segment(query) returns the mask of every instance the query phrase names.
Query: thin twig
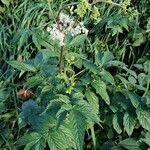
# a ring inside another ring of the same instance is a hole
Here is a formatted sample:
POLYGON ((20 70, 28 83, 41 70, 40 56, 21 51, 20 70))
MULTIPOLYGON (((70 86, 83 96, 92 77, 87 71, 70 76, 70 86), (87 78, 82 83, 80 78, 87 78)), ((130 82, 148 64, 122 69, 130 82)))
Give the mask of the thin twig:
POLYGON ((76 74, 75 74, 74 78, 75 77, 79 75, 85 71, 87 69, 84 69, 82 70, 76 74))

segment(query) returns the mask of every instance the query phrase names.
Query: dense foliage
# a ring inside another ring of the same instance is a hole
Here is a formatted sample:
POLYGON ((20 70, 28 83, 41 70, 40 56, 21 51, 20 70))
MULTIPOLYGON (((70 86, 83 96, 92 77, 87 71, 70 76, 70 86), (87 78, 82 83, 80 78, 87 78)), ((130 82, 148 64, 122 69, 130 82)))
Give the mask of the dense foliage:
POLYGON ((8 150, 23 149, 28 150, 42 150, 46 149, 57 150, 75 149, 80 150, 85 149, 120 150, 124 149, 133 150, 147 150, 150 146, 150 45, 150 1, 148 0, 86 0, 76 0, 72 1, 68 0, 0 0, 0 150, 8 150), (68 29, 62 25, 62 29, 60 29, 60 17, 61 13, 65 14, 74 20, 73 28, 76 32, 68 29), (76 30, 79 24, 83 24, 82 31, 76 30), (51 29, 55 24, 56 28, 52 34, 51 29), (67 30, 63 36, 60 30, 67 30), (88 30, 88 34, 84 33, 88 30), (60 37, 62 41, 59 41, 60 37))

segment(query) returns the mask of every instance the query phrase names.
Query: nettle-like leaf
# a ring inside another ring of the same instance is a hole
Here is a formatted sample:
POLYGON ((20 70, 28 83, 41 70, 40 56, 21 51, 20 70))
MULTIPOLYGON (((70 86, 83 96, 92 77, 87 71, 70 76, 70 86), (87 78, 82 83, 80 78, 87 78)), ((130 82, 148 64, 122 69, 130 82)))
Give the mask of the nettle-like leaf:
POLYGON ((70 112, 69 117, 69 125, 73 135, 74 136, 74 140, 76 144, 77 149, 79 150, 83 150, 84 137, 86 124, 86 118, 81 114, 82 113, 74 109, 70 112))
POLYGON ((22 71, 27 71, 36 72, 36 68, 31 65, 23 63, 24 62, 14 61, 8 61, 7 63, 12 66, 12 67, 22 71))
POLYGON ((119 135, 120 133, 121 135, 122 131, 121 126, 119 122, 120 122, 120 120, 117 114, 114 114, 113 119, 113 127, 119 135))
POLYGON ((99 94, 106 103, 107 104, 109 105, 110 104, 110 100, 106 89, 106 85, 103 81, 99 79, 100 80, 96 80, 92 82, 92 85, 95 89, 97 94, 99 94))
POLYGON ((86 60, 84 60, 83 63, 84 67, 92 72, 96 74, 97 72, 97 66, 90 61, 86 60))
POLYGON ((131 92, 127 92, 128 95, 130 100, 131 100, 132 105, 136 108, 138 108, 138 107, 140 104, 140 97, 135 93, 131 92))
POLYGON ((73 134, 72 134, 70 129, 65 127, 66 126, 63 126, 59 127, 56 131, 55 129, 50 130, 47 136, 47 141, 50 149, 53 150, 57 150, 59 149, 64 150, 68 149, 75 148, 75 146, 73 134))
POLYGON ((119 144, 120 146, 129 150, 140 150, 140 147, 138 146, 140 146, 138 142, 134 139, 133 138, 129 138, 127 139, 126 139, 120 142, 119 144))
POLYGON ((145 109, 141 107, 138 107, 136 110, 137 117, 141 126, 145 129, 149 131, 150 131, 150 111, 149 110, 145 108, 145 109))
POLYGON ((69 45, 66 46, 78 46, 83 44, 87 37, 85 34, 80 34, 82 35, 77 35, 77 36, 73 38, 69 44, 69 45))
POLYGON ((136 124, 136 120, 135 119, 132 115, 127 112, 124 114, 123 121, 124 129, 127 133, 130 137, 131 136, 133 132, 133 130, 136 124))
POLYGON ((98 115, 99 111, 99 102, 98 98, 95 93, 88 89, 85 93, 85 96, 89 103, 92 107, 94 110, 95 108, 95 111, 98 115))
POLYGON ((44 138, 43 138, 41 134, 34 132, 33 132, 29 134, 26 134, 22 137, 16 142, 17 147, 25 146, 24 150, 32 150, 30 149, 37 150, 44 150, 46 146, 46 142, 44 138))
POLYGON ((81 100, 77 102, 77 104, 76 109, 80 111, 81 113, 82 114, 83 114, 88 121, 93 121, 91 122, 98 123, 99 125, 100 120, 98 116, 97 111, 91 107, 91 105, 84 100, 81 100))
POLYGON ((100 72, 100 77, 101 75, 102 79, 108 82, 113 85, 115 85, 115 82, 114 77, 110 74, 111 73, 105 70, 103 70, 100 72))
POLYGON ((142 141, 148 145, 149 147, 150 145, 150 138, 142 138, 141 141, 142 141))
POLYGON ((101 66, 101 67, 106 65, 108 62, 113 60, 114 58, 113 53, 109 51, 107 51, 103 53, 96 50, 95 53, 95 62, 96 64, 101 66))
POLYGON ((107 52, 104 52, 104 54, 101 60, 102 64, 103 67, 106 63, 107 63, 113 60, 114 58, 113 53, 109 51, 105 51, 107 52))
POLYGON ((42 77, 37 75, 38 76, 34 76, 27 79, 27 81, 24 86, 28 88, 31 88, 36 86, 42 83, 44 80, 42 77))
POLYGON ((67 116, 67 113, 73 108, 71 104, 63 104, 59 110, 56 115, 57 120, 56 123, 56 128, 57 128, 63 123, 67 116))

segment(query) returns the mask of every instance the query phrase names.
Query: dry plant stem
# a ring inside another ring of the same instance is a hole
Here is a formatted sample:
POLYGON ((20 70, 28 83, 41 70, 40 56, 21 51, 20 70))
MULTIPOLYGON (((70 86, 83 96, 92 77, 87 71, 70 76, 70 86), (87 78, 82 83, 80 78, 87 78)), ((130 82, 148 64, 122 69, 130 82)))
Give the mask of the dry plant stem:
POLYGON ((61 46, 60 52, 59 63, 59 70, 61 73, 62 67, 62 62, 64 49, 64 46, 61 46))

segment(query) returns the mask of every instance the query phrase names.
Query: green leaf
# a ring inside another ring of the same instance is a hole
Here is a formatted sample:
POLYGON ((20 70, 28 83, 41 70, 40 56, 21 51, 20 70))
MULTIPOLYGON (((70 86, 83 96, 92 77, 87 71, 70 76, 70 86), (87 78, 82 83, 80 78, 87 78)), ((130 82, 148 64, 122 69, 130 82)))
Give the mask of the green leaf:
POLYGON ((123 83, 125 88, 129 88, 128 87, 127 85, 129 84, 129 81, 125 79, 125 78, 118 74, 115 76, 123 83))
POLYGON ((98 115, 99 112, 99 102, 98 98, 95 93, 94 93, 88 89, 85 93, 85 96, 91 106, 95 111, 98 115))
POLYGON ((98 51, 99 50, 95 50, 95 64, 98 65, 102 66, 102 61, 103 53, 98 51))
POLYGON ((26 83, 24 85, 25 87, 30 88, 34 87, 42 83, 43 82, 43 78, 40 76, 34 76, 29 78, 28 78, 26 83))
POLYGON ((106 89, 106 85, 103 81, 99 79, 100 80, 96 80, 92 82, 92 86, 96 89, 96 93, 100 95, 105 102, 109 105, 110 104, 110 100, 106 89))
POLYGON ((30 31, 25 29, 20 30, 20 34, 19 32, 20 35, 18 45, 18 51, 21 50, 21 47, 24 46, 24 45, 27 41, 30 35, 30 31))
POLYGON ((85 34, 80 34, 82 35, 78 35, 75 37, 73 39, 70 43, 69 46, 78 46, 83 44, 87 37, 85 34))
POLYGON ((119 33, 123 33, 123 30, 121 26, 119 25, 115 25, 117 26, 113 26, 112 31, 112 36, 113 36, 119 33))
POLYGON ((126 18, 122 18, 119 23, 122 27, 124 27, 128 32, 128 19, 126 18))
POLYGON ((143 128, 148 130, 149 132, 150 130, 150 110, 145 109, 147 108, 144 109, 140 107, 139 106, 136 110, 137 117, 140 123, 143 128))
POLYGON ((110 61, 107 63, 108 67, 115 66, 116 67, 123 68, 123 70, 126 66, 123 62, 115 60, 111 60, 113 61, 110 61))
POLYGON ((129 138, 127 139, 126 139, 120 142, 119 145, 123 147, 124 148, 128 149, 129 150, 141 150, 139 146, 139 143, 135 140, 133 138, 129 138))
POLYGON ((16 142, 17 147, 24 146, 25 144, 25 150, 32 150, 30 149, 37 150, 44 150, 44 149, 46 145, 46 143, 43 137, 39 133, 33 132, 29 134, 26 134, 22 137, 16 142))
POLYGON ((133 132, 133 130, 136 124, 136 121, 134 117, 132 116, 127 112, 124 114, 123 123, 125 132, 126 131, 129 136, 131 136, 133 132))
POLYGON ((77 108, 76 109, 80 111, 85 117, 86 119, 87 117, 88 121, 90 120, 91 121, 95 123, 95 121, 98 125, 100 121, 100 120, 95 109, 92 108, 91 105, 84 100, 81 100, 77 102, 77 107, 76 105, 77 108))
POLYGON ((9 94, 9 93, 5 88, 1 88, 0 86, 0 102, 2 102, 6 100, 9 94))
POLYGON ((22 71, 27 71, 36 72, 36 68, 30 65, 26 64, 22 62, 16 61, 8 61, 7 63, 12 66, 12 67, 22 71))
POLYGON ((128 95, 130 100, 131 100, 132 105, 136 108, 140 105, 140 97, 135 93, 131 92, 127 92, 128 95))
POLYGON ((105 51, 107 52, 104 52, 104 54, 102 58, 102 66, 109 62, 110 60, 111 62, 114 58, 113 53, 109 51, 105 51))
POLYGON ((66 95, 60 94, 55 95, 59 98, 56 99, 59 100, 61 102, 65 103, 66 104, 70 103, 70 100, 68 96, 66 95))
POLYGON ((136 33, 133 38, 134 39, 133 46, 135 47, 140 46, 144 41, 145 43, 145 38, 143 34, 141 33, 136 33))
POLYGON ((150 138, 148 138, 142 139, 144 138, 140 139, 149 146, 150 146, 150 138))
POLYGON ((83 150, 84 137, 85 127, 86 123, 85 125, 85 118, 80 112, 76 110, 72 110, 69 115, 69 123, 72 133, 74 136, 74 140, 76 144, 77 149, 79 150, 83 150))
POLYGON ((114 114, 113 119, 113 127, 119 135, 120 133, 121 135, 122 130, 120 124, 119 123, 119 119, 117 114, 114 114))
POLYGON ((84 59, 83 64, 85 68, 90 70, 92 72, 96 74, 97 72, 97 66, 90 61, 86 60, 85 61, 84 59))
POLYGON ((108 82, 112 84, 113 85, 115 85, 115 81, 113 76, 107 71, 106 70, 102 70, 100 73, 100 74, 102 78, 103 79, 108 82))
POLYGON ((48 144, 50 149, 53 150, 59 150, 57 149, 64 150, 68 149, 72 148, 70 147, 75 148, 75 144, 73 138, 73 136, 69 128, 66 128, 65 126, 61 126, 56 130, 54 129, 49 131, 47 139, 48 144))
POLYGON ((32 38, 33 42, 38 49, 39 51, 41 48, 41 44, 40 44, 42 40, 41 38, 42 37, 38 35, 40 34, 36 33, 39 31, 35 30, 36 31, 32 32, 32 38))

